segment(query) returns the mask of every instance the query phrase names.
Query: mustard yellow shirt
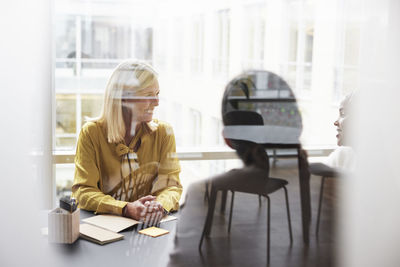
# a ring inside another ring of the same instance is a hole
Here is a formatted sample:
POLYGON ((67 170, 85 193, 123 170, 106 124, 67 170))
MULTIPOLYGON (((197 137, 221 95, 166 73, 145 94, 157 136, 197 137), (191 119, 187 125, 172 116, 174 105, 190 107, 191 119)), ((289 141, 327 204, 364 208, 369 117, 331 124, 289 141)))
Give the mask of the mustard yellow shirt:
POLYGON ((76 150, 74 182, 72 188, 73 195, 79 202, 80 208, 98 213, 108 213, 122 215, 122 210, 128 202, 132 202, 143 196, 151 194, 157 197, 157 201, 161 203, 165 210, 169 211, 178 209, 182 188, 179 178, 180 166, 176 154, 175 139, 172 128, 168 124, 154 119, 151 123, 151 129, 148 133, 141 126, 128 147, 124 142, 118 143, 108 143, 106 129, 100 122, 87 122, 81 130, 76 150), (136 152, 133 150, 140 144, 136 152))

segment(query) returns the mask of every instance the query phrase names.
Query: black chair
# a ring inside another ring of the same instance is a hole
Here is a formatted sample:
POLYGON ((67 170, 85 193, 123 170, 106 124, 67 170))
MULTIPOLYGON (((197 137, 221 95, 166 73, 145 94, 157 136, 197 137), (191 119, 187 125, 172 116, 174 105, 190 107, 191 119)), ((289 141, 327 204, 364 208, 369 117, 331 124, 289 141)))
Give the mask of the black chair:
POLYGON ((311 163, 310 165, 309 163, 309 168, 310 174, 317 176, 321 176, 322 177, 319 196, 319 200, 317 217, 316 230, 316 234, 318 237, 319 230, 320 218, 322 202, 323 198, 323 194, 325 179, 328 178, 336 178, 340 176, 340 172, 337 170, 322 163, 311 163))
MULTIPOLYGON (((230 125, 228 126, 239 125, 264 125, 264 121, 262 116, 258 113, 254 111, 242 110, 234 110, 228 112, 224 114, 223 119, 224 125, 230 125)), ((240 141, 236 141, 232 140, 231 145, 236 149, 238 154, 245 153, 246 144, 244 149, 241 148, 240 141)), ((230 217, 229 218, 228 232, 230 232, 231 226, 232 211, 233 207, 234 199, 234 191, 231 191, 232 194, 231 199, 230 217)), ((223 212, 225 208, 224 207, 226 201, 227 191, 223 191, 223 194, 221 204, 221 212, 223 212)), ((261 193, 259 196, 259 205, 261 205, 261 193)), ((269 167, 269 162, 268 165, 269 167)))
MULTIPOLYGON (((264 125, 263 117, 258 113, 253 111, 239 110, 231 111, 225 114, 223 120, 225 125, 264 125)), ((204 200, 208 200, 209 196, 209 181, 205 181, 205 191, 204 200)), ((221 201, 221 212, 225 210, 225 205, 227 193, 227 191, 226 191, 224 192, 223 193, 223 198, 222 196, 223 201, 221 201)), ((259 196, 259 202, 261 206, 261 196, 259 196)), ((232 200, 231 207, 233 204, 233 197, 232 200)))
POLYGON ((297 148, 299 161, 300 185, 302 192, 303 232, 305 236, 305 241, 308 242, 308 225, 309 209, 307 205, 308 201, 308 168, 304 168, 304 159, 299 140, 302 128, 302 121, 293 92, 285 81, 277 75, 271 72, 260 70, 251 70, 238 75, 227 84, 222 101, 222 115, 224 127, 224 136, 226 143, 236 151, 239 157, 244 163, 245 167, 227 172, 211 179, 211 187, 208 199, 208 211, 199 244, 199 252, 201 249, 204 237, 210 235, 218 190, 222 191, 223 195, 221 203, 221 210, 224 210, 228 190, 232 192, 231 205, 229 219, 228 232, 230 232, 231 226, 235 191, 259 195, 260 200, 263 195, 267 200, 267 263, 270 263, 270 211, 271 205, 269 195, 283 187, 285 195, 290 244, 293 242, 288 195, 286 187, 288 182, 282 179, 269 177, 269 159, 266 149, 290 148, 297 148))
MULTIPOLYGON (((284 189, 285 195, 290 241, 291 245, 293 241, 288 196, 286 185, 289 183, 285 180, 277 178, 269 178, 269 161, 268 156, 263 147, 255 144, 250 149, 256 153, 261 154, 263 159, 265 168, 259 167, 255 165, 247 165, 245 168, 232 170, 211 180, 211 190, 208 205, 208 210, 206 219, 200 241, 199 246, 200 252, 204 237, 210 235, 218 190, 224 192, 228 191, 232 192, 231 206, 230 210, 228 232, 230 232, 232 217, 234 198, 234 192, 241 192, 255 194, 264 196, 267 200, 267 264, 270 260, 270 201, 269 194, 270 194, 282 188, 284 189)), ((234 143, 237 145, 242 142, 238 141, 234 143)), ((239 154, 240 149, 238 151, 239 154)))

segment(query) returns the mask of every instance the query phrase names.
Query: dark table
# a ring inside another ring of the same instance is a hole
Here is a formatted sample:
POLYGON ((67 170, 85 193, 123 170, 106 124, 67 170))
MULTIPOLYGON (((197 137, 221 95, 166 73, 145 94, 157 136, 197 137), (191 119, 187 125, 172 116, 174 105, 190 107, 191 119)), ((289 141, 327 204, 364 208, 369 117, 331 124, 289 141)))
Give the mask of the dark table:
MULTIPOLYGON (((122 240, 103 245, 99 245, 81 238, 80 238, 73 244, 56 244, 48 243, 45 237, 44 242, 51 254, 51 261, 58 266, 104 266, 111 267, 116 266, 120 267, 125 266, 143 266, 147 267, 154 266, 167 266, 169 260, 169 256, 174 247, 174 239, 176 231, 177 220, 161 223, 160 227, 169 231, 171 233, 155 238, 145 235, 137 233, 138 226, 134 226, 119 233, 124 235, 124 239, 122 240)), ((80 217, 81 220, 95 215, 91 212, 81 210, 80 217)), ((47 226, 47 222, 44 224, 47 226)))

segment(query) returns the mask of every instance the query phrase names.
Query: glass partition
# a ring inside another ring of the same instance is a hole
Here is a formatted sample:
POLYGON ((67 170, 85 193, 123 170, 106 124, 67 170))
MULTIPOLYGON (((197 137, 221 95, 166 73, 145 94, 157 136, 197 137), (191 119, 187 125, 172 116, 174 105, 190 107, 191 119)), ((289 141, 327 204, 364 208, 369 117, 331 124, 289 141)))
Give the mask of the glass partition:
MULTIPOLYGON (((298 107, 303 119, 303 130, 300 139, 304 145, 322 147, 335 145, 335 130, 332 124, 336 118, 338 101, 346 94, 358 88, 357 69, 360 37, 359 20, 345 21, 340 15, 345 6, 342 2, 337 4, 337 11, 328 22, 323 20, 326 11, 314 1, 304 0, 285 0, 278 5, 272 1, 239 1, 235 4, 229 2, 221 3, 208 2, 182 6, 179 1, 151 1, 72 1, 60 0, 55 3, 55 31, 53 40, 55 47, 55 80, 56 116, 54 150, 67 152, 73 156, 79 132, 87 117, 98 117, 102 104, 102 99, 106 85, 112 71, 122 59, 135 58, 150 63, 158 71, 160 84, 160 105, 156 108, 154 116, 171 124, 174 129, 178 150, 208 150, 212 147, 227 148, 222 136, 221 103, 225 87, 231 78, 250 69, 267 70, 281 76, 289 85, 298 101, 298 107)), ((274 90, 257 90, 258 97, 270 97, 274 90)), ((271 112, 274 108, 272 104, 261 112, 271 112)), ((74 179, 71 173, 69 179, 74 179)))

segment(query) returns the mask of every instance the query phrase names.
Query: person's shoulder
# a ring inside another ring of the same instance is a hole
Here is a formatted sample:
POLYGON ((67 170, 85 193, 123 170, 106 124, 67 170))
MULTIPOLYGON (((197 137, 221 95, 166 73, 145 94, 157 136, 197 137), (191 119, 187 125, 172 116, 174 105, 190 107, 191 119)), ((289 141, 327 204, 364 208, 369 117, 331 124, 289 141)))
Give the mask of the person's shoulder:
POLYGON ((168 135, 173 134, 173 130, 172 126, 168 123, 167 122, 156 119, 154 119, 149 123, 151 124, 150 127, 154 127, 155 131, 159 132, 159 133, 168 135))
POLYGON ((350 171, 354 169, 355 158, 355 154, 353 149, 351 147, 345 146, 339 146, 329 155, 325 163, 327 165, 331 167, 345 170, 350 171))
POLYGON ((172 128, 172 126, 168 123, 164 121, 157 119, 153 119, 152 122, 149 123, 156 125, 158 129, 159 128, 172 128))
POLYGON ((347 146, 339 146, 339 147, 335 149, 334 153, 339 156, 344 157, 352 157, 354 155, 354 151, 351 147, 347 146))
POLYGON ((97 135, 101 130, 101 125, 99 122, 95 121, 88 121, 82 126, 81 131, 83 134, 93 136, 93 135, 97 135))

